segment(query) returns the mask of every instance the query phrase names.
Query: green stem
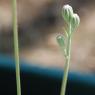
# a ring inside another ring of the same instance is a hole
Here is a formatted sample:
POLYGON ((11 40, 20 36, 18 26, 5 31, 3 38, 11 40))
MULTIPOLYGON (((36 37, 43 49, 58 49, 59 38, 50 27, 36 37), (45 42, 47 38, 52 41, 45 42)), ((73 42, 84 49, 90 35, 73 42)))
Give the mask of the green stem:
POLYGON ((67 41, 67 52, 65 65, 64 70, 64 74, 62 82, 61 92, 60 95, 65 95, 66 91, 66 88, 68 76, 70 62, 70 59, 71 55, 70 57, 71 49, 71 24, 69 27, 69 33, 67 41))
POLYGON ((17 91, 17 95, 21 95, 21 90, 20 77, 20 70, 19 57, 19 51, 18 38, 18 30, 17 17, 17 1, 16 0, 12 0, 12 11, 13 25, 13 29, 14 43, 14 51, 15 57, 16 71, 16 77, 17 91))

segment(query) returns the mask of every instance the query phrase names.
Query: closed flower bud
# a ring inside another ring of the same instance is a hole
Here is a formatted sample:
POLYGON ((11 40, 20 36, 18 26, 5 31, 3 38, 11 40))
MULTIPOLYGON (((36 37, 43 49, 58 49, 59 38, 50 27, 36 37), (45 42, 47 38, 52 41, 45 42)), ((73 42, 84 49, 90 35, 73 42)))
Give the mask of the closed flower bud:
POLYGON ((80 19, 78 15, 77 14, 73 14, 71 21, 71 25, 73 29, 77 28, 80 22, 80 19))
POLYGON ((65 21, 68 22, 70 22, 71 19, 73 14, 73 10, 71 6, 67 5, 65 5, 64 7, 63 5, 62 16, 63 16, 65 21))
POLYGON ((60 47, 64 47, 64 37, 62 35, 58 35, 60 36, 57 36, 57 41, 60 47))

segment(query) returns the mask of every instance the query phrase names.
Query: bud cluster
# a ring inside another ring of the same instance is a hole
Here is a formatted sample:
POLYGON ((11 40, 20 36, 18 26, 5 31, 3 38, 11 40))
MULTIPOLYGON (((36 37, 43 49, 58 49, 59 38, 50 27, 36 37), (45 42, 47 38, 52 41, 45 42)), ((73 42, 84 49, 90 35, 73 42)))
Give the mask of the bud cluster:
POLYGON ((80 19, 78 15, 74 13, 72 7, 69 5, 65 5, 64 7, 63 5, 62 16, 63 16, 65 21, 69 24, 71 24, 71 26, 73 29, 77 28, 80 22, 80 19))

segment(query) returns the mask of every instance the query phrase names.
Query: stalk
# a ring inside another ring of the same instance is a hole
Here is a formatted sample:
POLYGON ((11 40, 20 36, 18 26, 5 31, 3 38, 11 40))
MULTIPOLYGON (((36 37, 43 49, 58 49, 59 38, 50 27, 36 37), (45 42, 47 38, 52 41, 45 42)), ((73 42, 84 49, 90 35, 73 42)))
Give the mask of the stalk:
POLYGON ((71 25, 70 25, 68 38, 67 39, 67 50, 66 48, 67 54, 65 58, 67 59, 65 61, 64 74, 62 82, 61 91, 60 95, 65 95, 66 91, 66 87, 67 83, 68 75, 70 63, 71 54, 70 56, 71 50, 71 34, 70 36, 71 32, 71 25))
POLYGON ((19 49, 18 36, 18 30, 17 17, 17 0, 12 0, 12 17, 13 25, 13 29, 14 43, 14 52, 15 58, 16 72, 16 79, 17 91, 17 95, 21 95, 21 89, 20 76, 20 68, 19 55, 19 49))

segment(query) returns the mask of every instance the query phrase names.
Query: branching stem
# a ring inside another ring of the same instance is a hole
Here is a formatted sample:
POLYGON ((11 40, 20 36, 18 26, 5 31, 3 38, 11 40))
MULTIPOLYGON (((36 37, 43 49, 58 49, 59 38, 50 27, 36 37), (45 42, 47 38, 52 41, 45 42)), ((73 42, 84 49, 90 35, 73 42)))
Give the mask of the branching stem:
POLYGON ((69 29, 68 33, 69 31, 68 35, 69 33, 67 40, 67 49, 66 47, 67 54, 65 58, 66 60, 65 61, 64 74, 62 82, 61 92, 60 95, 65 95, 67 82, 69 69, 70 62, 70 58, 71 48, 71 25, 70 24, 69 29))

